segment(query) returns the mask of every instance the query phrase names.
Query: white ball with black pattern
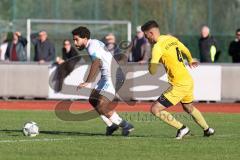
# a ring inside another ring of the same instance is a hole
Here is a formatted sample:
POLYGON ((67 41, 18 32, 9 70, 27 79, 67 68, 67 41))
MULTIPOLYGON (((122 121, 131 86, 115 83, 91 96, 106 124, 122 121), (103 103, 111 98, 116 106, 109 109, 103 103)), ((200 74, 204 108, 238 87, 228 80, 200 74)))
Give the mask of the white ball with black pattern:
POLYGON ((23 130, 23 134, 26 136, 30 137, 34 137, 38 135, 39 133, 39 128, 36 122, 30 121, 32 122, 28 122, 24 124, 23 130))

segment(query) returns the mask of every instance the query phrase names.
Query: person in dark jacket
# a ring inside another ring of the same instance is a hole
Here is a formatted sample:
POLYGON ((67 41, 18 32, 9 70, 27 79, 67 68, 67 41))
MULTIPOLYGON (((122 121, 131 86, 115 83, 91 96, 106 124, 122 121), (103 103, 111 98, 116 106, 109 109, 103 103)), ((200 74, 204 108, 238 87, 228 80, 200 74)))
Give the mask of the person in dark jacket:
POLYGON ((235 63, 239 63, 240 61, 240 28, 236 30, 236 39, 230 43, 229 47, 229 51, 228 51, 230 56, 232 57, 232 62, 235 63))
POLYGON ((136 29, 136 35, 131 44, 129 48, 132 54, 132 59, 128 60, 131 62, 138 62, 140 64, 147 63, 150 57, 151 49, 150 43, 148 41, 145 37, 144 34, 141 29, 141 26, 138 26, 136 29))
POLYGON ((62 54, 62 58, 58 57, 57 56, 56 61, 59 65, 72 58, 78 55, 78 53, 74 47, 73 48, 69 39, 65 39, 63 42, 62 54))
POLYGON ((62 56, 62 58, 58 57, 56 59, 57 66, 57 70, 55 76, 56 83, 54 88, 55 92, 59 92, 62 90, 62 86, 65 78, 73 71, 76 65, 80 60, 81 58, 76 50, 71 44, 70 40, 67 39, 63 41, 62 56))
POLYGON ((217 43, 214 37, 210 35, 210 31, 209 27, 205 26, 203 26, 201 30, 201 38, 199 40, 200 59, 200 62, 213 63, 217 61, 219 57, 220 54, 220 50, 218 48, 217 43))
POLYGON ((40 31, 38 34, 38 38, 33 35, 32 36, 32 42, 34 46, 35 51, 34 60, 34 61, 38 61, 40 63, 50 62, 55 60, 55 49, 54 44, 49 41, 48 36, 46 31, 40 31))
POLYGON ((27 42, 26 38, 22 37, 20 32, 16 32, 13 34, 13 38, 11 42, 8 42, 8 43, 5 55, 5 59, 11 61, 26 61, 26 50, 25 48, 27 44, 27 42))

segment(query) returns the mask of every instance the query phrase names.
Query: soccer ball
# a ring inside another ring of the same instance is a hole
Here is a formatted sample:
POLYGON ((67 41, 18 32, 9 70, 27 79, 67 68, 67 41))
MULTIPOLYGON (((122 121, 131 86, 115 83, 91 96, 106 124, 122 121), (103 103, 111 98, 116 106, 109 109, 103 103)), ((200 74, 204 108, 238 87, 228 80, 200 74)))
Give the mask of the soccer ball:
POLYGON ((39 128, 37 124, 37 123, 30 121, 32 122, 29 122, 25 123, 23 129, 23 133, 25 136, 34 137, 38 135, 39 133, 39 128))

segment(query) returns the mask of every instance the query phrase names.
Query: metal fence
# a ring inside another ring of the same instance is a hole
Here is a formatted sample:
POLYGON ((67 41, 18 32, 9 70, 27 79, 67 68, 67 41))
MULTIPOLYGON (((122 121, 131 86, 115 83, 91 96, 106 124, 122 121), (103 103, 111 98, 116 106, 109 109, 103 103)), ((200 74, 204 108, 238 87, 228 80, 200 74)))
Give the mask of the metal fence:
MULTIPOLYGON (((240 0, 0 0, 0 32, 1 36, 8 31, 12 31, 19 30, 26 34, 26 21, 28 18, 35 19, 64 19, 87 20, 127 20, 132 22, 133 32, 136 26, 141 24, 150 19, 154 19, 158 21, 161 27, 161 33, 170 33, 180 38, 190 49, 195 57, 199 57, 198 44, 199 33, 201 26, 205 24, 209 26, 211 30, 211 34, 215 36, 218 41, 222 54, 220 57, 220 62, 229 62, 230 58, 227 53, 228 46, 230 42, 234 37, 235 30, 240 27, 240 0)), ((134 31, 131 35, 134 36, 134 31)), ((51 37, 54 39, 57 37, 51 37)))

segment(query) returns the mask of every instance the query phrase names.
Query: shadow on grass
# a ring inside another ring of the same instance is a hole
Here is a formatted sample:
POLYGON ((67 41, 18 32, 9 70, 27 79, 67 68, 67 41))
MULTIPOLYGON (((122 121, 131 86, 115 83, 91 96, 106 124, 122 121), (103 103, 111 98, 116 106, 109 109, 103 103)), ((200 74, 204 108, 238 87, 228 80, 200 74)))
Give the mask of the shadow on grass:
POLYGON ((75 136, 105 136, 105 134, 101 133, 94 133, 80 132, 74 131, 76 132, 66 131, 40 131, 40 134, 44 134, 55 135, 60 135, 75 136))
POLYGON ((20 135, 15 133, 22 133, 23 136, 23 131, 21 130, 14 130, 2 129, 4 130, 0 130, 0 134, 2 132, 4 132, 9 135, 13 137, 16 137, 20 135))
MULTIPOLYGON (((42 134, 49 135, 55 135, 72 136, 101 136, 105 137, 107 136, 103 133, 96 133, 86 132, 70 131, 51 131, 44 130, 40 131, 41 136, 42 134)), ((148 137, 155 138, 165 138, 163 137, 168 138, 164 135, 142 135, 130 134, 129 138, 130 137, 135 138, 150 138, 148 137)), ((3 132, 6 134, 10 135, 11 136, 18 136, 20 135, 15 133, 22 133, 22 130, 14 130, 6 129, 2 129, 1 131, 0 129, 0 133, 3 132)), ((122 137, 122 135, 118 133, 117 133, 112 136, 108 136, 111 137, 122 137)))
MULTIPOLYGON (((101 133, 94 133, 78 132, 62 131, 40 131, 40 134, 56 135, 74 136, 105 136, 105 134, 101 133)), ((0 132, 5 132, 6 134, 14 134, 15 137, 15 133, 21 133, 24 131, 20 130, 16 130, 2 129, 4 130, 0 130, 0 132)), ((10 135, 12 136, 14 135, 10 135)))

